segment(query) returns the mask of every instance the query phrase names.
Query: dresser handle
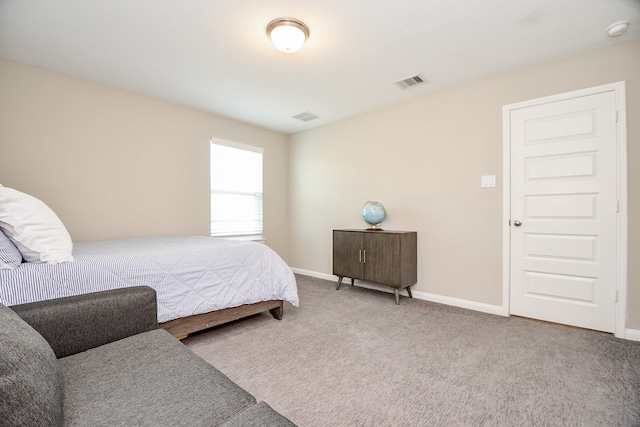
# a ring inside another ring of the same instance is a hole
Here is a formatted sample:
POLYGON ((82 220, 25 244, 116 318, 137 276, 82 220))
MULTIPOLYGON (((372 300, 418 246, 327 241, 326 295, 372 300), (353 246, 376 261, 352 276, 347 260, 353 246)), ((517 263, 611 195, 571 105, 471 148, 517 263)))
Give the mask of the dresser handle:
POLYGON ((362 261, 362 249, 360 249, 359 252, 359 263, 363 262, 362 261))
POLYGON ((363 261, 361 262, 366 263, 366 250, 363 250, 363 261))

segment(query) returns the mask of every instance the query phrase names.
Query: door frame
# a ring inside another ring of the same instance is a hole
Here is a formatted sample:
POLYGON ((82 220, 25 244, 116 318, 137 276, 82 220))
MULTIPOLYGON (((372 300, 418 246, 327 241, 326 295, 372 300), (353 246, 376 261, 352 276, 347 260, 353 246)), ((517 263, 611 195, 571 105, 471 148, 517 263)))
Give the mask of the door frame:
POLYGON ((510 316, 511 234, 511 128, 510 117, 513 110, 608 92, 615 92, 617 115, 617 136, 616 140, 617 160, 617 187, 618 211, 616 231, 617 263, 616 268, 617 284, 617 296, 615 312, 615 330, 614 335, 619 338, 626 338, 627 288, 627 264, 628 260, 627 247, 628 230, 627 187, 627 141, 625 81, 613 83, 520 102, 503 106, 503 234, 503 253, 502 260, 503 264, 502 279, 503 283, 502 312, 504 316, 510 316))

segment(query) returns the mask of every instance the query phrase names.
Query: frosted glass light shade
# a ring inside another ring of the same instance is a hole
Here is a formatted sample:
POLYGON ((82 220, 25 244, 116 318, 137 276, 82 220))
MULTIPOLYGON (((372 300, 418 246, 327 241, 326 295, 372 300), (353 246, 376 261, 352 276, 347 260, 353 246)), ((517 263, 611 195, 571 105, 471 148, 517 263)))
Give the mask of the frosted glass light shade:
POLYGON ((309 34, 308 27, 300 21, 290 18, 280 18, 271 22, 267 27, 267 33, 275 47, 279 50, 286 53, 293 53, 301 49, 309 34))
POLYGON ((629 21, 619 21, 610 25, 607 29, 608 35, 611 37, 617 37, 625 33, 627 30, 629 26, 629 21))

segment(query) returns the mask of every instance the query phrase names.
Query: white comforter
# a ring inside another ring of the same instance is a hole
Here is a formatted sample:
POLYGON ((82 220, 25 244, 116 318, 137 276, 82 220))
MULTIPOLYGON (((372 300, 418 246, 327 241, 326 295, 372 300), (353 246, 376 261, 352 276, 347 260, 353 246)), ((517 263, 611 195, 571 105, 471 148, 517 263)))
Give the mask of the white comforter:
POLYGON ((73 254, 76 261, 57 265, 25 263, 15 270, 0 270, 0 301, 5 305, 12 305, 103 290, 140 285, 148 285, 156 290, 158 302, 158 322, 164 322, 174 319, 240 305, 270 300, 285 300, 298 306, 297 288, 294 275, 282 259, 266 245, 253 242, 235 241, 197 236, 176 237, 155 237, 93 242, 75 243, 73 254))

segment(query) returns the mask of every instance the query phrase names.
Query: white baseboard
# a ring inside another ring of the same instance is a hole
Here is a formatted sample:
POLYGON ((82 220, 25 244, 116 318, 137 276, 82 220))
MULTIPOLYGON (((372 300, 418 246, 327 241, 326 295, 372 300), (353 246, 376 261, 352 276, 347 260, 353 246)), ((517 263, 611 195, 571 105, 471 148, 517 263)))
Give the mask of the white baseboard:
POLYGON ((636 341, 640 341, 640 330, 634 329, 626 329, 624 338, 628 340, 636 341))
MULTIPOLYGON (((442 304, 463 308, 481 312, 508 317, 504 312, 502 306, 493 305, 472 301, 417 291, 412 291, 413 297, 419 299, 442 304)), ((296 268, 290 268, 294 273, 321 279, 337 282, 337 276, 329 274, 296 268)), ((393 293, 393 290, 389 287, 358 281, 358 286, 386 292, 393 293)), ((640 341, 640 330, 636 329, 626 329, 624 339, 635 341, 640 341)), ((402 291, 401 294, 406 295, 406 291, 402 291)), ((346 281, 350 284, 350 279, 346 281)))
POLYGON ((337 276, 329 274, 323 273, 291 267, 291 269, 294 273, 321 279, 337 282, 337 276))
MULTIPOLYGON (((504 316, 503 307, 467 300, 450 297, 417 291, 412 291, 413 297, 419 299, 442 304, 463 308, 496 315, 504 316)), ((338 280, 337 276, 333 275, 295 268, 290 268, 294 273, 322 279, 337 282, 338 280)), ((387 286, 372 284, 366 282, 358 281, 358 286, 366 288, 373 289, 390 293, 394 293, 393 289, 387 286)), ((400 292, 403 296, 408 294, 404 290, 400 292)), ((349 279, 346 283, 350 283, 349 279)))
POLYGON ((504 316, 504 311, 502 306, 492 305, 484 303, 456 298, 435 294, 416 291, 411 291, 414 297, 432 302, 458 307, 491 314, 504 316))

